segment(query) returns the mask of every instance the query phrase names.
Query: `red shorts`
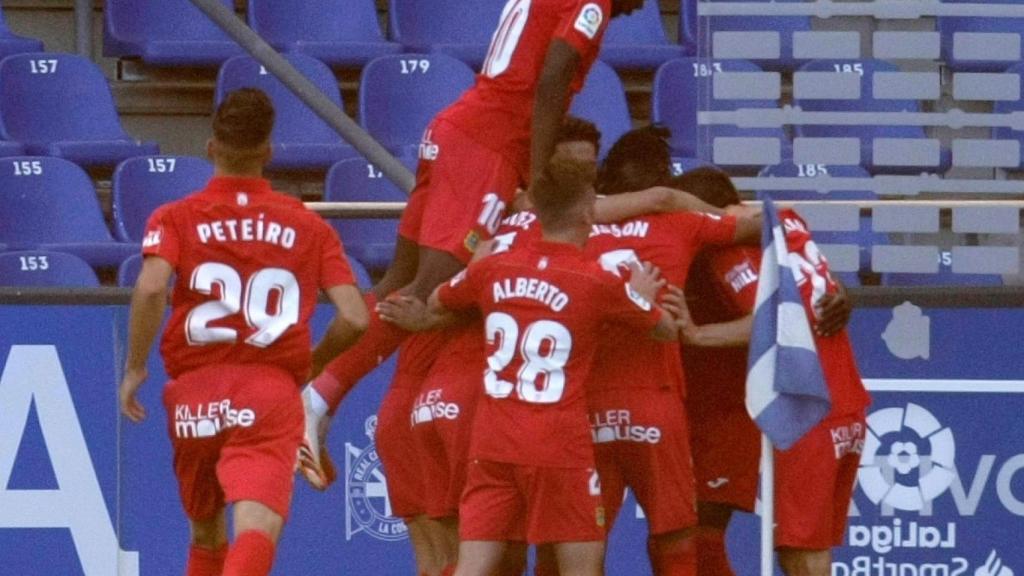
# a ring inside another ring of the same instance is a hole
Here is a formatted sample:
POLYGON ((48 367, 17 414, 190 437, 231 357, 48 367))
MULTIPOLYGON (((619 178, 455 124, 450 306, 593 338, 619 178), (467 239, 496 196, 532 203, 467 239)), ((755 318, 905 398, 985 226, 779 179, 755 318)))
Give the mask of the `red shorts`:
POLYGON ((378 411, 378 422, 374 441, 383 468, 392 514, 397 517, 410 518, 424 513, 423 492, 424 488, 420 471, 419 458, 411 431, 409 415, 418 391, 413 385, 399 385, 403 374, 396 372, 395 381, 385 396, 378 411))
POLYGON ((605 514, 601 499, 601 489, 596 471, 591 468, 559 468, 530 466, 481 460, 474 460, 469 463, 466 486, 460 506, 460 537, 462 541, 525 541, 531 544, 601 541, 605 540, 605 514))
POLYGON ((477 143, 447 122, 435 120, 426 130, 422 144, 416 184, 399 224, 399 234, 419 245, 450 253, 464 263, 468 263, 480 242, 493 236, 504 213, 505 207, 511 203, 520 180, 518 172, 503 156, 477 143))
POLYGON ((822 550, 841 545, 847 522, 849 507, 865 438, 866 425, 864 414, 852 416, 827 418, 787 451, 775 451, 776 547, 786 547, 814 550, 822 550))
POLYGON ((723 504, 739 510, 753 512, 758 490, 761 434, 747 413, 743 404, 739 403, 736 410, 701 410, 689 404, 690 436, 698 501, 723 504))
POLYGON ((663 534, 697 525, 694 483, 684 406, 677 390, 658 390, 621 389, 595 392, 588 399, 591 423, 595 444, 595 459, 601 482, 610 529, 621 505, 624 491, 627 486, 633 491, 648 520, 650 533, 663 534))
POLYGON ((424 384, 416 398, 411 411, 413 434, 419 456, 423 481, 426 513, 433 518, 457 517, 462 492, 465 486, 473 416, 477 402, 483 390, 482 377, 477 371, 467 370, 463 366, 459 371, 435 370, 424 384))
POLYGON ((289 372, 267 365, 214 365, 191 371, 168 383, 162 393, 174 458, 174 467, 185 512, 191 520, 207 520, 215 516, 226 504, 246 500, 259 502, 283 517, 287 517, 291 499, 297 452, 303 437, 304 419, 298 384, 289 372))

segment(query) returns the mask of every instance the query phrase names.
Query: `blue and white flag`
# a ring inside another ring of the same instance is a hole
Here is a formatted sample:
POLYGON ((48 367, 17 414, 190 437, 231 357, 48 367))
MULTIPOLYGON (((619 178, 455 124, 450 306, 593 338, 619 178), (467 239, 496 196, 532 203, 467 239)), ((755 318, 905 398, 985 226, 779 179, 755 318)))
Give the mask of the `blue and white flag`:
POLYGON ((765 200, 763 209, 764 225, 762 236, 763 253, 757 290, 746 383, 746 404, 748 412, 775 447, 784 450, 789 448, 827 415, 831 407, 831 400, 814 342, 812 331, 797 284, 795 272, 800 273, 790 259, 782 223, 771 200, 765 200))

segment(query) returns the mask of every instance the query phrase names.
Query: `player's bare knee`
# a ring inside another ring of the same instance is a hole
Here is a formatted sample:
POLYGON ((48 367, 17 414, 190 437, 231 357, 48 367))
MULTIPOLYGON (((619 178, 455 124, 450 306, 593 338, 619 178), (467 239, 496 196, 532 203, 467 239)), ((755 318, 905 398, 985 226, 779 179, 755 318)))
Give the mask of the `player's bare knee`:
POLYGON ((234 531, 236 535, 251 530, 264 532, 275 544, 278 540, 284 523, 283 517, 262 503, 251 501, 240 501, 234 504, 234 531))

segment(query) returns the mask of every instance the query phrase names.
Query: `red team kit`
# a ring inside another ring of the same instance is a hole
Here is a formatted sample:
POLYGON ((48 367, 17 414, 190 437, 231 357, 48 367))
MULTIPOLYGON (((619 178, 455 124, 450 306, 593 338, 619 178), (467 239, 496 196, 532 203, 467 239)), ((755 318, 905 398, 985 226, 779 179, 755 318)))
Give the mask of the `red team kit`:
POLYGON ((160 207, 149 219, 143 253, 165 259, 176 271, 171 313, 160 348, 171 380, 163 392, 174 453, 174 466, 187 516, 199 520, 208 519, 229 501, 256 500, 286 518, 291 495, 296 453, 303 434, 303 412, 297 388, 308 375, 311 351, 308 324, 321 289, 355 283, 336 233, 325 221, 294 199, 272 191, 266 179, 221 177, 212 179, 206 189, 183 200, 160 207))

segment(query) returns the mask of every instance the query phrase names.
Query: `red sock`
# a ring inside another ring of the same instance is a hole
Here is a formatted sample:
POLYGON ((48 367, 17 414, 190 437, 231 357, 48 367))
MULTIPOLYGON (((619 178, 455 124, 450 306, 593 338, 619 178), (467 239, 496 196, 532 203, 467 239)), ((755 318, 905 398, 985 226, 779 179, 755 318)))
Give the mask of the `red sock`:
POLYGON ((651 536, 648 540, 648 551, 655 576, 697 576, 697 558, 695 542, 693 537, 678 539, 658 539, 651 536))
POLYGON ((236 537, 228 552, 225 562, 222 576, 267 576, 270 572, 273 562, 275 551, 275 545, 265 532, 254 530, 247 530, 236 537))
POLYGON ((220 576, 222 571, 227 551, 226 545, 216 549, 205 548, 192 545, 189 550, 189 553, 186 570, 186 576, 220 576))
POLYGON ((702 529, 696 536, 699 576, 735 576, 728 559, 725 543, 724 531, 711 529, 702 529))
POLYGON ((371 291, 363 296, 369 310, 370 321, 367 330, 353 346, 328 363, 323 372, 312 383, 315 390, 328 403, 330 414, 335 411, 347 393, 355 386, 357 382, 391 355, 409 333, 389 322, 383 321, 375 311, 377 300, 371 291))
POLYGON ((455 572, 456 564, 451 564, 447 566, 442 570, 441 576, 453 576, 455 572))

